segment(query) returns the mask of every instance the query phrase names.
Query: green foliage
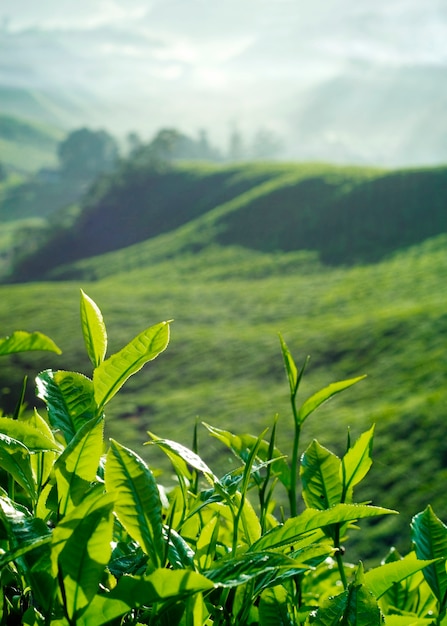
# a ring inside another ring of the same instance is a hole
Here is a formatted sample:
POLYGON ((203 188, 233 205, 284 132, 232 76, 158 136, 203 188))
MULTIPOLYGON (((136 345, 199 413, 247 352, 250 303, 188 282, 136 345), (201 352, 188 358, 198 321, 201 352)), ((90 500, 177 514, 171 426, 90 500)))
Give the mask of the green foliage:
POLYGON ((10 354, 20 352, 47 350, 61 354, 60 350, 52 340, 41 333, 37 332, 29 333, 25 331, 15 331, 11 336, 0 339, 0 355, 10 354))
MULTIPOLYGON (((235 453, 236 465, 221 477, 202 459, 195 442, 194 451, 179 443, 150 434, 151 450, 162 449, 171 461, 178 480, 168 489, 156 479, 156 473, 132 450, 104 435, 104 408, 131 375, 164 351, 169 341, 169 321, 151 327, 106 359, 107 333, 101 312, 93 300, 81 291, 81 327, 94 375, 90 378, 76 372, 46 370, 37 377, 38 394, 47 410, 27 415, 22 406, 14 415, 0 418, 0 462, 3 484, 0 494, 0 624, 22 623, 32 626, 96 626, 136 624, 194 626, 346 625, 361 626, 379 625, 404 626, 445 623, 447 539, 446 528, 430 507, 414 517, 411 527, 414 549, 403 558, 393 549, 380 565, 366 571, 361 561, 356 566, 346 561, 344 545, 362 520, 395 514, 391 509, 354 501, 354 492, 372 466, 373 426, 348 445, 341 458, 314 439, 299 459, 296 453, 302 426, 326 399, 360 381, 361 376, 331 385, 298 404, 297 393, 304 369, 299 370, 282 337, 281 346, 288 382, 295 435, 286 456, 276 446, 277 419, 257 437, 206 426, 212 436, 235 453), (276 496, 284 490, 289 498, 289 511, 276 507, 276 496)), ((59 351, 46 336, 21 336, 19 342, 5 341, 5 353, 14 354, 18 348, 59 351)))
POLYGON ((103 130, 93 131, 87 128, 81 128, 71 132, 58 146, 58 155, 63 176, 69 179, 82 180, 89 182, 93 181, 99 174, 109 171, 114 168, 118 160, 118 147, 116 141, 110 134, 103 130))

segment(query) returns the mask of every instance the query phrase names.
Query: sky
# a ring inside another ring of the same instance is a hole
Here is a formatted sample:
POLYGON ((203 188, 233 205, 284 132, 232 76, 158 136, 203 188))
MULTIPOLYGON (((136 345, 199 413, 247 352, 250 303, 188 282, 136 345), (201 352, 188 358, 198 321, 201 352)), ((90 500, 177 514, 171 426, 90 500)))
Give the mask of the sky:
MULTIPOLYGON (((95 97, 106 122, 122 132, 136 129, 147 135, 159 126, 176 126, 193 133, 202 127, 212 128, 219 142, 235 125, 247 134, 262 126, 286 139, 294 135, 293 120, 310 115, 315 106, 323 106, 318 97, 327 99, 329 86, 348 77, 347 98, 360 98, 359 83, 363 75, 369 77, 362 96, 367 107, 371 99, 367 94, 382 90, 384 81, 402 80, 402 73, 425 71, 433 72, 433 81, 439 81, 439 71, 447 68, 447 2, 441 0, 197 0, 0 0, 0 85, 56 90, 92 102, 95 97)), ((338 130, 335 119, 324 132, 348 136, 349 132, 338 130)))

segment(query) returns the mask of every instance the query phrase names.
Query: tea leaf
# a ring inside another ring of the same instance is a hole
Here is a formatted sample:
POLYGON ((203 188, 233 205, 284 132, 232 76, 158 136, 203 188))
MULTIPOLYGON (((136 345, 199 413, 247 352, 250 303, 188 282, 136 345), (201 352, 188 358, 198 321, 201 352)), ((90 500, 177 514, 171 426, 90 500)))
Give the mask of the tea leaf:
POLYGON ((59 514, 63 516, 81 502, 86 492, 96 477, 103 448, 103 437, 104 419, 100 417, 85 424, 73 438, 55 463, 54 468, 58 488, 59 514))
POLYGON ((101 311, 94 301, 81 289, 81 303, 80 307, 81 313, 81 321, 82 331, 88 355, 94 367, 97 367, 105 358, 107 347, 107 336, 106 329, 101 311))
POLYGON ((0 340, 0 355, 6 355, 20 352, 39 351, 50 351, 60 355, 62 352, 54 342, 47 336, 39 332, 16 331, 9 336, 0 340))
POLYGON ((418 558, 424 560, 441 559, 426 567, 423 571, 424 576, 435 596, 440 603, 445 601, 447 590, 447 580, 446 565, 445 561, 447 557, 447 527, 435 514, 429 505, 424 511, 413 517, 411 524, 411 534, 416 554, 418 558))
POLYGON ((106 494, 95 494, 84 502, 84 506, 73 509, 55 528, 53 534, 53 566, 63 580, 66 610, 70 618, 76 621, 97 593, 104 569, 111 556, 111 545, 113 529, 113 498, 106 494))
POLYGON ((368 472, 372 464, 372 460, 371 456, 374 431, 374 424, 370 430, 362 434, 353 446, 347 451, 342 460, 342 464, 340 470, 340 477, 343 483, 343 491, 345 498, 349 502, 352 498, 352 493, 353 487, 361 481, 368 472))
POLYGON ((262 594, 260 598, 259 609, 259 620, 260 626, 293 626, 294 624, 287 610, 287 591, 282 586, 276 586, 271 589, 266 589, 262 594))
POLYGON ((415 553, 412 552, 405 557, 397 561, 386 563, 380 566, 370 570, 365 575, 365 582, 377 599, 384 595, 394 584, 398 583, 406 578, 423 569, 427 566, 434 563, 434 559, 428 560, 418 560, 415 553))
POLYGON ((210 484, 213 485, 220 482, 205 462, 195 453, 186 447, 174 441, 159 438, 148 431, 148 435, 153 439, 148 443, 158 445, 167 455, 171 460, 176 468, 180 469, 182 474, 188 476, 190 473, 188 469, 188 465, 203 474, 210 484))
POLYGON ((397 615, 392 614, 390 615, 386 615, 386 626, 433 626, 433 618, 423 618, 413 614, 397 615))
POLYGON ((128 379, 132 375, 138 371, 148 362, 154 359, 167 347, 169 340, 169 322, 163 322, 145 330, 118 352, 102 362, 95 368, 93 378, 95 398, 99 407, 104 407, 113 397, 128 379))
POLYGON ((219 528, 219 520, 218 516, 213 516, 209 522, 202 528, 196 544, 196 554, 195 556, 198 561, 199 566, 202 571, 209 568, 214 558, 219 528))
POLYGON ((113 440, 111 440, 105 467, 105 478, 106 490, 116 497, 115 511, 118 518, 129 534, 139 543, 141 547, 150 557, 155 567, 159 567, 162 563, 164 557, 165 549, 163 537, 162 510, 157 484, 153 475, 145 463, 137 454, 113 440))
POLYGON ((342 485, 339 478, 339 471, 341 463, 339 458, 334 454, 314 440, 307 449, 302 457, 300 470, 303 488, 303 499, 308 507, 318 509, 327 509, 336 504, 340 503, 342 494, 342 485))
POLYGON ((217 587, 231 587, 244 584, 250 580, 262 574, 269 572, 275 572, 282 569, 293 570, 290 575, 301 573, 309 568, 308 566, 280 553, 271 552, 247 552, 241 557, 220 562, 214 567, 204 572, 207 578, 213 581, 217 587))
POLYGON ((357 626, 361 625, 376 626, 381 626, 383 622, 382 616, 376 600, 364 583, 363 569, 360 565, 356 573, 355 580, 351 583, 346 591, 334 598, 330 598, 325 601, 317 612, 314 623, 317 626, 335 626, 339 624, 343 624, 347 626, 357 626))
POLYGON ((59 447, 55 442, 53 437, 48 437, 46 433, 44 434, 41 430, 22 420, 16 420, 8 418, 0 417, 0 433, 1 433, 21 442, 30 452, 45 451, 58 451, 59 447))
POLYGON ((308 416, 324 403, 337 394, 352 386, 365 378, 365 376, 361 376, 355 378, 334 383, 333 383, 309 397, 301 406, 298 413, 299 422, 302 424, 308 416))
POLYGON ((25 445, 17 440, 4 434, 0 433, 0 467, 10 474, 15 481, 23 488, 30 498, 34 501, 36 497, 36 487, 32 472, 29 451, 25 445))
MULTIPOLYGON (((246 461, 251 450, 258 442, 258 438, 249 434, 235 435, 228 431, 217 428, 206 423, 202 422, 209 432, 213 436, 219 440, 232 450, 234 454, 244 462, 246 461)), ((272 469, 273 474, 277 476, 287 489, 290 487, 290 470, 285 458, 279 449, 275 447, 273 451, 272 461, 274 461, 272 469)), ((269 442, 263 439, 259 445, 257 456, 263 461, 269 460, 269 442)))
POLYGON ((49 420, 54 429, 61 429, 67 444, 85 423, 95 417, 97 413, 97 408, 94 400, 93 385, 90 379, 81 374, 74 372, 45 370, 36 377, 37 389, 37 396, 45 402, 48 412, 49 420))
POLYGON ((274 528, 265 534, 251 546, 250 551, 254 550, 258 551, 266 549, 276 549, 280 547, 290 545, 308 533, 322 529, 329 525, 346 522, 379 515, 396 513, 396 511, 379 507, 357 504, 338 504, 326 510, 307 509, 299 516, 289 519, 283 524, 274 528))
POLYGON ((290 391, 291 395, 294 396, 297 390, 299 381, 298 370, 294 360, 288 348, 286 343, 281 335, 279 335, 282 354, 287 375, 289 383, 290 391))
POLYGON ((158 569, 147 576, 138 578, 130 576, 124 576, 120 578, 117 584, 108 594, 96 595, 82 617, 82 626, 101 626, 116 618, 120 617, 126 613, 132 608, 137 608, 143 605, 148 606, 157 603, 169 601, 178 602, 196 593, 208 591, 214 588, 214 584, 204 576, 191 570, 182 570, 158 569))
POLYGON ((51 534, 49 529, 43 520, 31 516, 26 508, 17 504, 5 495, 0 495, 0 518, 6 529, 10 550, 1 556, 0 562, 2 567, 12 560, 16 561, 41 606, 47 609, 51 605, 53 582, 50 564, 50 550, 51 534))

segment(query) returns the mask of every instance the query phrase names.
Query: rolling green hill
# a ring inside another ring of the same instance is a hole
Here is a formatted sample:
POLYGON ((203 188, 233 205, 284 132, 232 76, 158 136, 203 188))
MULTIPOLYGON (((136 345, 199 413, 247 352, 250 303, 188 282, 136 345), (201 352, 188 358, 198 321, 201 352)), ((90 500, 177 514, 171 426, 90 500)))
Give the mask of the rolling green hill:
MULTIPOLYGON (((152 450, 139 445, 147 439, 146 429, 189 445, 196 418, 220 427, 258 434, 279 413, 279 447, 287 449, 292 426, 278 335, 281 331, 298 362, 312 355, 301 398, 332 381, 367 373, 367 379, 323 407, 305 427, 304 441, 315 435, 323 444, 343 450, 348 425, 354 437, 376 422, 375 465, 362 497, 403 512, 373 527, 379 541, 408 547, 408 518, 431 502, 439 515, 447 520, 444 480, 447 472, 447 446, 443 428, 447 403, 447 253, 445 168, 395 172, 291 164, 216 168, 183 166, 157 175, 141 170, 133 173, 141 188, 126 184, 126 175, 102 182, 85 202, 85 209, 71 233, 62 231, 21 268, 21 278, 40 282, 0 286, 0 319, 3 336, 18 328, 47 332, 65 351, 61 357, 17 355, 0 361, 3 406, 14 407, 24 373, 31 377, 41 368, 58 367, 90 373, 82 345, 78 311, 78 290, 80 286, 101 305, 109 331, 111 354, 146 326, 174 317, 171 345, 164 354, 126 387, 110 410, 109 433, 151 459, 152 450), (136 239, 133 245, 110 251, 110 237, 118 248, 136 239), (42 275, 54 281, 41 282, 42 275)), ((204 457, 227 468, 226 452, 202 434, 199 441, 204 457)))
POLYGON ((57 143, 63 138, 64 133, 58 128, 0 113, 0 161, 5 165, 19 172, 28 173, 34 172, 41 168, 55 166, 57 161, 56 156, 57 143))
POLYGON ((119 171, 100 181, 83 203, 80 216, 72 229, 55 231, 48 243, 18 266, 12 279, 21 281, 68 276, 104 276, 125 267, 131 267, 204 249, 211 244, 225 247, 234 245, 263 252, 313 251, 326 266, 376 262, 400 249, 447 231, 447 168, 393 171, 314 165, 281 164, 273 166, 267 164, 232 166, 180 166, 163 172, 128 164, 119 171), (73 266, 73 262, 117 250, 123 250, 103 260, 78 263, 73 266), (143 241, 139 248, 128 247, 143 241))

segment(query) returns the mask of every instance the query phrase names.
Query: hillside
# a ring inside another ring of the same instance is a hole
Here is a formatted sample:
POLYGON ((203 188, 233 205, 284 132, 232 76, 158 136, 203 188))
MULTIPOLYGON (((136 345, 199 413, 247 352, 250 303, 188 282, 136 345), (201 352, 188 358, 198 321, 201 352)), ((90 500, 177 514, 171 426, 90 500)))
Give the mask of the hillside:
MULTIPOLYGON (((312 355, 301 398, 330 382, 366 373, 369 378, 324 407, 305 428, 304 442, 313 436, 342 453, 348 424, 354 437, 376 422, 375 467, 362 497, 392 507, 398 502, 403 515, 373 529, 378 538, 407 547, 409 537, 402 533, 413 513, 431 502, 440 516, 447 518, 443 480, 447 451, 442 431, 445 418, 447 372, 444 339, 447 334, 447 318, 445 314, 446 236, 439 236, 377 264, 348 268, 323 268, 314 256, 295 253, 269 254, 235 248, 209 250, 150 265, 95 282, 40 283, 0 287, 0 316, 4 335, 19 327, 47 331, 64 350, 62 357, 17 355, 0 361, 0 378, 3 382, 2 402, 12 411, 25 373, 31 380, 38 370, 51 367, 91 372, 81 341, 78 313, 78 289, 80 285, 101 305, 109 331, 111 354, 143 328, 164 319, 175 318, 170 349, 128 385, 109 411, 109 433, 147 456, 152 451, 142 447, 147 431, 191 445, 192 427, 197 417, 219 427, 255 433, 272 424, 275 413, 280 413, 279 447, 287 449, 292 426, 285 379, 277 334, 281 331, 300 364, 308 353, 312 355)), ((224 471, 227 463, 225 450, 200 433, 203 455, 224 471)))
MULTIPOLYGON (((2 114, 0 105, 0 162, 12 169, 19 172, 26 173, 34 172, 41 168, 55 165, 57 144, 63 137, 64 133, 59 128, 11 115, 2 114)), ((0 87, 0 98, 2 92, 0 87)))
MULTIPOLYGON (((64 92, 60 89, 39 89, 35 85, 27 87, 14 86, 14 80, 9 83, 0 85, 0 114, 16 117, 33 123, 55 127, 63 131, 85 123, 90 118, 86 114, 88 108, 81 94, 74 94, 71 89, 64 92)), ((13 69, 17 71, 17 67, 13 69)))
MULTIPOLYGON (((126 176, 103 179, 86 201, 69 241, 63 230, 22 268, 22 276, 49 277, 61 281, 0 286, 0 316, 3 336, 19 327, 48 333, 65 351, 61 357, 19 355, 0 361, 3 405, 12 411, 25 373, 32 379, 37 370, 52 366, 90 373, 81 342, 78 314, 78 290, 80 286, 101 305, 109 331, 111 354, 143 328, 164 319, 174 319, 172 341, 167 352, 130 383, 110 409, 110 434, 147 455, 146 430, 190 445, 195 418, 239 432, 258 433, 280 415, 279 446, 287 449, 291 427, 286 383, 277 335, 280 331, 300 364, 308 353, 312 355, 301 398, 332 381, 367 373, 368 379, 325 406, 305 428, 305 441, 314 436, 342 452, 348 425, 354 437, 376 422, 375 467, 362 497, 392 508, 397 502, 402 513, 373 528, 379 541, 408 547, 407 525, 411 515, 431 502, 440 517, 447 518, 443 484, 447 451, 443 429, 447 401, 446 316, 447 236, 445 202, 446 168, 391 172, 315 165, 271 165, 224 167, 184 166, 149 177, 148 171, 133 172, 133 187, 126 176), (100 251, 147 237, 144 241, 99 255, 100 251), (305 241, 301 249, 291 249, 293 242, 305 241), (69 265, 69 259, 86 256, 69 265)), ((227 467, 226 452, 201 434, 204 456, 227 467)))
POLYGON ((269 164, 229 166, 179 166, 163 171, 129 162, 110 177, 101 179, 83 202, 78 220, 70 230, 57 229, 36 253, 22 260, 12 276, 12 282, 61 277, 104 276, 118 270, 124 265, 128 268, 192 251, 196 252, 212 244, 220 246, 238 246, 263 252, 313 251, 323 263, 329 266, 375 262, 402 248, 414 245, 447 230, 447 167, 394 171, 340 167, 325 165, 269 164), (72 263, 117 250, 122 250, 104 260, 72 263), (139 243, 138 248, 128 248, 139 243))

